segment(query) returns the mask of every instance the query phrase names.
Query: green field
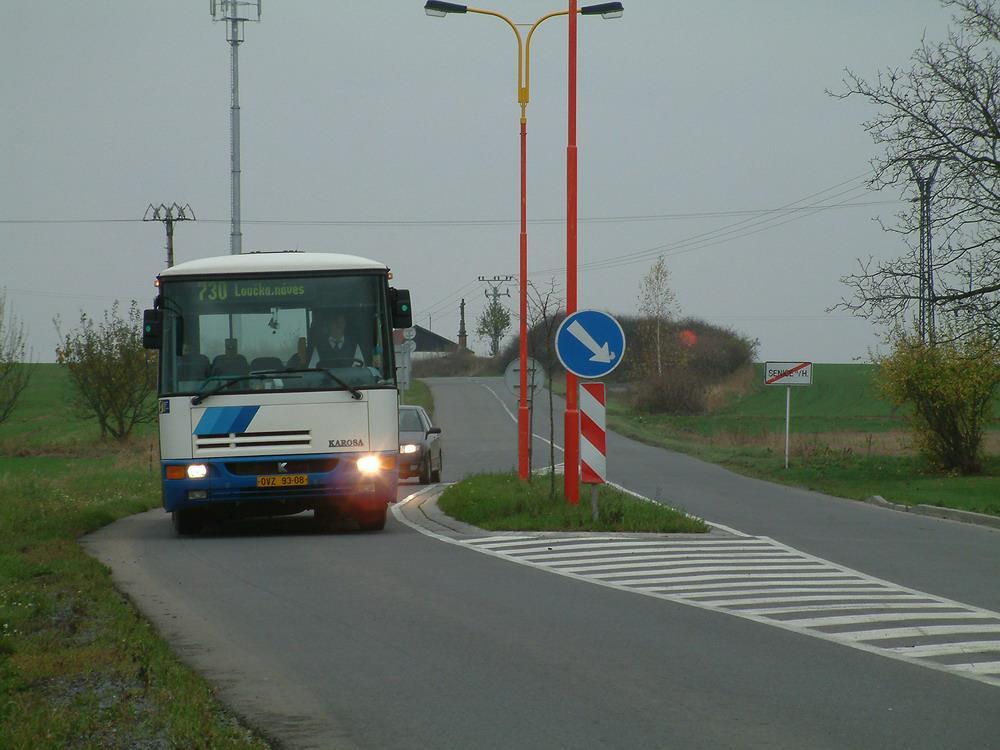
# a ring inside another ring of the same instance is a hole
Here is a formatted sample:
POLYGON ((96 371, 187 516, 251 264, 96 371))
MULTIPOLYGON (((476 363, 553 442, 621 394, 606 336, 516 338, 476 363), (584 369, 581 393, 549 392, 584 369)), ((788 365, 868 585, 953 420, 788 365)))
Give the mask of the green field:
MULTIPOLYGON (((56 364, 33 364, 30 384, 9 419, 0 425, 0 455, 30 455, 37 453, 75 455, 92 450, 104 450, 99 444, 100 430, 96 420, 80 418, 71 402, 72 388, 64 368, 56 364)), ((137 425, 134 435, 150 437, 156 434, 155 423, 137 425)))
POLYGON ((134 747, 265 748, 266 744, 237 722, 215 698, 209 685, 177 660, 167 645, 112 585, 108 569, 84 553, 75 540, 115 519, 159 506, 158 459, 151 426, 123 444, 100 442, 97 424, 77 418, 68 405, 69 383, 58 365, 35 365, 32 382, 12 418, 0 426, 0 747, 13 749, 134 747))
MULTIPOLYGON (((814 364, 813 386, 792 387, 791 400, 792 429, 798 434, 813 434, 833 432, 874 433, 906 430, 906 412, 896 409, 880 395, 877 384, 878 366, 863 364, 814 364)), ((763 385, 763 364, 756 364, 749 391, 729 398, 725 404, 708 415, 657 417, 665 424, 680 432, 688 432, 705 437, 720 433, 751 436, 769 433, 784 433, 787 388, 763 385)), ((1000 430, 1000 393, 994 405, 994 428, 1000 430)))
POLYGON ((686 417, 640 413, 631 407, 627 394, 611 392, 608 399, 608 423, 610 428, 641 441, 688 453, 749 475, 861 500, 875 494, 901 504, 931 504, 1000 515, 1000 419, 1000 395, 994 405, 994 419, 984 441, 986 457, 982 476, 958 477, 939 473, 919 460, 912 448, 905 415, 896 411, 879 395, 876 383, 878 372, 874 365, 816 364, 812 386, 792 388, 790 469, 784 469, 785 388, 763 386, 763 366, 757 364, 749 390, 731 395, 714 413, 686 417))

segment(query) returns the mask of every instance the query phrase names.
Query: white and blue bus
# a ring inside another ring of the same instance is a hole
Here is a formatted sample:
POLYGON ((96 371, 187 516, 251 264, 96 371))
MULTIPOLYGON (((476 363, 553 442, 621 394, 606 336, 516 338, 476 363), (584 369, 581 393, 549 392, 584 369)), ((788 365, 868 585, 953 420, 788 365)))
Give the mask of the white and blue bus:
POLYGON ((350 255, 295 252, 267 252, 207 258, 179 264, 160 273, 155 307, 144 314, 144 345, 159 350, 159 423, 163 502, 179 535, 198 533, 206 522, 228 518, 292 514, 312 509, 322 523, 353 519, 362 530, 381 529, 397 490, 398 400, 391 330, 413 325, 408 291, 389 288, 390 270, 382 263, 350 255))

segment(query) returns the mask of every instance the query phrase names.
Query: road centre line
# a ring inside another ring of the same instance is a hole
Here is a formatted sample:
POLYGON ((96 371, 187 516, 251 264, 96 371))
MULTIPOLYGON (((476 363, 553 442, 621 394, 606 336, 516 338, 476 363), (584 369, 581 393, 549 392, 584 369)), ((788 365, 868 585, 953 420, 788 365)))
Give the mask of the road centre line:
MULTIPOLYGON (((517 418, 511 411, 496 392, 486 384, 480 383, 481 386, 491 393, 514 423, 517 424, 517 418)), ((542 441, 550 445, 561 452, 565 452, 563 447, 556 444, 550 440, 536 433, 532 433, 533 437, 542 441)))

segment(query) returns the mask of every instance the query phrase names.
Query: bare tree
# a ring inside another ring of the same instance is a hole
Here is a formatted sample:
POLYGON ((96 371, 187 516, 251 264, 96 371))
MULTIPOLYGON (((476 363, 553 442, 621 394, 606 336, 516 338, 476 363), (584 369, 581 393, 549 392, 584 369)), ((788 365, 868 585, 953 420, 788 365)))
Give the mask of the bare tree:
POLYGON ((127 438, 136 424, 154 421, 155 417, 155 364, 143 347, 140 326, 141 318, 137 303, 132 300, 126 317, 121 317, 117 300, 98 322, 81 312, 79 327, 64 336, 59 329, 59 320, 54 321, 61 340, 56 351, 58 362, 67 366, 75 392, 75 405, 81 416, 98 420, 102 438, 110 435, 119 440, 127 438))
POLYGON ((511 314, 495 296, 490 301, 478 319, 476 331, 478 338, 490 340, 490 357, 497 357, 500 352, 500 343, 511 326, 511 314))
POLYGON ((13 315, 8 309, 5 292, 0 289, 0 424, 9 417, 30 380, 30 370, 26 361, 27 353, 23 322, 13 315))
POLYGON ((923 223, 933 240, 933 256, 924 274, 920 273, 921 202, 911 201, 884 230, 903 235, 910 252, 891 260, 859 259, 859 271, 842 279, 852 291, 836 306, 891 327, 921 303, 921 298, 939 314, 950 313, 964 324, 955 329, 957 336, 984 329, 997 336, 1000 305, 1000 97, 1000 8, 995 0, 942 0, 943 5, 954 9, 953 24, 944 42, 921 41, 908 68, 888 68, 869 81, 848 69, 844 90, 833 95, 840 97, 860 96, 878 107, 878 113, 863 126, 885 153, 873 160, 870 184, 874 189, 895 188, 908 197, 919 197, 914 177, 938 169, 930 202, 933 209, 923 223))
MULTIPOLYGON (((532 357, 539 361, 545 371, 549 386, 548 395, 550 461, 549 465, 550 489, 550 500, 555 498, 554 398, 552 388, 552 380, 558 360, 555 350, 555 333, 564 316, 564 300, 560 297, 555 278, 550 278, 547 285, 538 285, 533 282, 528 282, 529 332, 529 350, 532 357)), ((532 397, 532 420, 534 402, 532 397)))
POLYGON ((670 273, 666 266, 664 256, 660 255, 641 281, 638 298, 639 312, 647 318, 645 327, 655 342, 655 358, 652 363, 658 376, 663 374, 665 347, 663 340, 665 324, 676 315, 676 295, 670 287, 670 273))

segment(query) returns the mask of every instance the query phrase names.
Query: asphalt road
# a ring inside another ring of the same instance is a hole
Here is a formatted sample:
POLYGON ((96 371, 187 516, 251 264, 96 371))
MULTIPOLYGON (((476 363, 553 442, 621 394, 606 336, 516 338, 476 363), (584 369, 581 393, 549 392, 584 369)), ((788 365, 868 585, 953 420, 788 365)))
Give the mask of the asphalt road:
MULTIPOLYGON (((175 539, 166 515, 156 511, 123 520, 87 539, 88 548, 111 566, 119 583, 187 661, 208 676, 235 709, 286 747, 442 748, 657 747, 688 748, 986 748, 1000 745, 999 688, 750 621, 575 580, 438 541, 392 520, 381 534, 318 534, 306 517, 231 524, 199 539, 175 539)), ((998 610, 995 574, 1000 568, 1000 533, 933 519, 924 519, 742 479, 710 466, 612 437, 609 448, 612 479, 682 505, 710 519, 770 537, 874 575, 974 604, 998 610)), ((485 384, 506 400, 501 384, 455 380, 431 382, 443 433, 446 481, 472 471, 513 466, 515 425, 485 384)), ((548 448, 536 440, 536 457, 548 448)))

